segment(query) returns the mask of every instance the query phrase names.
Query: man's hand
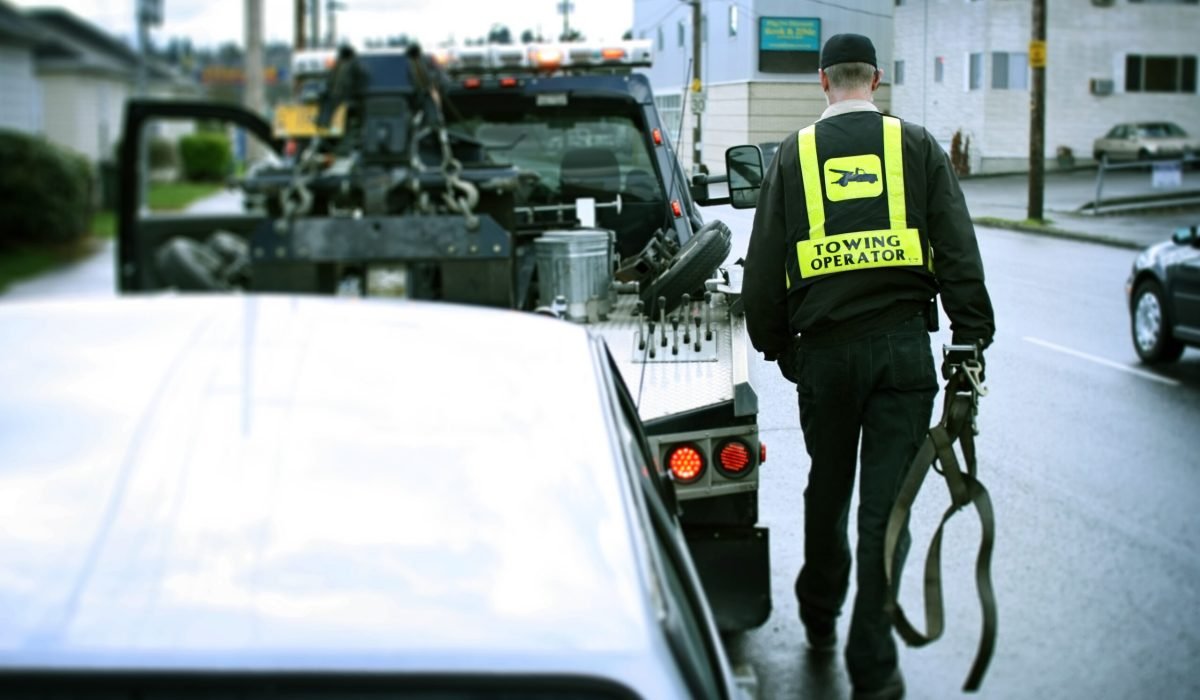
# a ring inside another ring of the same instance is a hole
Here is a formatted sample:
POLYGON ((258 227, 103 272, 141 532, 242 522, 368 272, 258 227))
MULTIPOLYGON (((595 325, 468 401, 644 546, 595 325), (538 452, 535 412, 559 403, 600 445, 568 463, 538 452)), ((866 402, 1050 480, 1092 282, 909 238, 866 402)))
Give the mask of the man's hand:
POLYGON ((780 355, 776 358, 776 361, 781 373, 786 380, 793 384, 797 384, 798 380, 794 371, 794 357, 793 353, 788 352, 780 355))
MULTIPOLYGON (((980 341, 974 341, 969 343, 947 346, 948 349, 959 348, 964 348, 964 346, 974 346, 974 359, 979 363, 980 369, 978 377, 978 383, 983 384, 985 380, 985 376, 986 362, 980 341)), ((961 352, 956 353, 952 349, 951 352, 944 352, 944 358, 941 368, 941 372, 944 379, 949 380, 954 366, 961 365, 964 359, 961 352)), ((970 352, 970 347, 966 347, 966 351, 970 352)))

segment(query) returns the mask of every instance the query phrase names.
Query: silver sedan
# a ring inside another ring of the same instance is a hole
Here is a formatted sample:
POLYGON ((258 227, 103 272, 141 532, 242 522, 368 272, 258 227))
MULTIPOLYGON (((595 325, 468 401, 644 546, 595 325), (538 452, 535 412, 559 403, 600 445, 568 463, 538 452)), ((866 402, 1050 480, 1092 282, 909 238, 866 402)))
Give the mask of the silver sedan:
POLYGON ((17 687, 93 698, 101 690, 169 695, 180 689, 312 698, 353 691, 354 697, 705 698, 741 698, 680 531, 671 488, 652 459, 634 407, 603 344, 581 327, 533 315, 446 305, 281 297, 223 296, 124 299, 99 303, 8 304, 0 307, 5 356, 0 366, 0 608, 0 697, 17 687))

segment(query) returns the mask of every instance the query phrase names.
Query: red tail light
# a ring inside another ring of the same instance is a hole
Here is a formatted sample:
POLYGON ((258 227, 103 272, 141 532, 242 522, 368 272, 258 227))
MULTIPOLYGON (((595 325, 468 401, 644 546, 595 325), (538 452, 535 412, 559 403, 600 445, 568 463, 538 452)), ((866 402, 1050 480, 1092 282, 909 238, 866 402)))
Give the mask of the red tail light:
POLYGON ((721 471, 729 477, 741 477, 753 469, 754 465, 753 455, 748 445, 741 440, 733 439, 722 444, 717 451, 716 461, 721 471))
POLYGON ((471 89, 475 89, 481 87, 482 83, 480 78, 475 77, 473 78, 467 78, 463 80, 463 84, 464 88, 471 89))
POLYGON ((652 130, 653 142, 657 145, 662 145, 663 141, 661 130, 657 128, 652 130))
POLYGON ((675 217, 678 218, 682 216, 682 209, 680 204, 678 200, 672 200, 671 205, 672 211, 675 217))
POLYGON ((679 483, 688 483, 694 481, 700 477, 704 469, 704 459, 702 454, 694 445, 684 444, 672 448, 668 454, 668 466, 672 474, 679 483))
POLYGON ((500 83, 499 83, 502 88, 509 88, 516 87, 518 83, 517 78, 511 77, 505 77, 500 79, 500 83))
POLYGON ((760 443, 760 458, 759 460, 760 464, 767 462, 767 447, 764 443, 760 443))

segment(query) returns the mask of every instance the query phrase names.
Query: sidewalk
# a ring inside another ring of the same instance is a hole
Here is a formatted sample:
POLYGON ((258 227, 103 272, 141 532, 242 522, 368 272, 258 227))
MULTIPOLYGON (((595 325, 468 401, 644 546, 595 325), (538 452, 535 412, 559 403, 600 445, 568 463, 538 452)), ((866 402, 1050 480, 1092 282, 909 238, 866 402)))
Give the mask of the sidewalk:
POLYGON ((1047 171, 1044 182, 1043 217, 1051 222, 1049 228, 1022 224, 1027 219, 1029 195, 1028 174, 965 177, 961 183, 970 211, 978 226, 1014 229, 1049 235, 1055 235, 1136 249, 1167 240, 1174 228, 1200 224, 1200 170, 1184 171, 1182 187, 1169 189, 1154 188, 1148 171, 1136 169, 1105 172, 1098 213, 1091 213, 1096 193, 1097 171, 1093 168, 1082 168, 1069 171, 1047 171))

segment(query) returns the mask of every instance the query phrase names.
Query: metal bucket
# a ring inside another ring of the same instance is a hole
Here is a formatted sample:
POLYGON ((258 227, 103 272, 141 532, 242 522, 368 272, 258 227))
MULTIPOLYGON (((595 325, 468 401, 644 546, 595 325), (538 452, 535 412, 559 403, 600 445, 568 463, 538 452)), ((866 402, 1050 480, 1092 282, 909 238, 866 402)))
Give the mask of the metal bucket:
POLYGON ((559 296, 565 300, 567 317, 574 321, 606 319, 612 308, 613 248, 613 235, 611 231, 595 229, 548 231, 534 242, 542 306, 550 306, 559 296))

